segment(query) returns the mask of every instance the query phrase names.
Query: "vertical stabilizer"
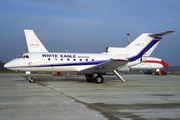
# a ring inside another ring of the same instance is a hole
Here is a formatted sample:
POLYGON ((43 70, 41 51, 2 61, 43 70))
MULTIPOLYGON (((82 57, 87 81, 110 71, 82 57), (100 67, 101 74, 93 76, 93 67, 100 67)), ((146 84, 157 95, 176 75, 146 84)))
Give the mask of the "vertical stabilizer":
POLYGON ((47 50, 41 42, 36 35, 35 36, 34 30, 24 30, 27 44, 28 50, 30 52, 49 52, 47 50))
POLYGON ((140 58, 141 57, 145 57, 150 56, 153 51, 156 47, 162 38, 158 36, 162 36, 173 32, 175 31, 168 31, 159 33, 152 34, 148 33, 144 33, 141 35, 136 39, 129 45, 125 48, 128 50, 128 53, 134 53, 132 54, 139 53, 134 56, 127 59, 130 61, 134 61, 140 58))
POLYGON ((146 33, 144 33, 142 34, 127 46, 126 47, 127 50, 129 54, 136 54, 140 52, 141 50, 142 52, 142 48, 143 49, 151 42, 153 38, 148 35, 150 34, 146 33))
POLYGON ((130 57, 127 58, 130 62, 135 61, 139 59, 141 59, 141 61, 142 61, 146 60, 143 58, 150 56, 153 51, 157 46, 162 38, 158 36, 162 36, 173 32, 175 31, 167 31, 165 32, 157 33, 153 34, 149 33, 144 33, 142 34, 137 38, 130 44, 124 48, 118 47, 108 47, 106 48, 106 52, 101 54, 118 54, 130 56, 130 57))

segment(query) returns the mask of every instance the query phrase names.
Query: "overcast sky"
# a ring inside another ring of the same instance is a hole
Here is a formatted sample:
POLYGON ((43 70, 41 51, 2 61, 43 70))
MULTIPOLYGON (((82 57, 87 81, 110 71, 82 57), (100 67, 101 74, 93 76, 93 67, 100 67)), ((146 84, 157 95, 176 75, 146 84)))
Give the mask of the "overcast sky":
POLYGON ((176 32, 161 37, 163 38, 151 56, 163 59, 166 62, 171 66, 180 65, 180 15, 180 0, 0 0, 0 39, 1 43, 0 52, 0 61, 7 62, 17 57, 22 52, 28 52, 24 34, 24 29, 28 29, 43 30, 35 32, 48 51, 53 52, 65 52, 69 49, 69 52, 94 53, 99 53, 104 52, 106 47, 125 47, 127 44, 127 33, 130 32, 130 43, 142 33, 154 33, 167 31, 171 30, 176 32))

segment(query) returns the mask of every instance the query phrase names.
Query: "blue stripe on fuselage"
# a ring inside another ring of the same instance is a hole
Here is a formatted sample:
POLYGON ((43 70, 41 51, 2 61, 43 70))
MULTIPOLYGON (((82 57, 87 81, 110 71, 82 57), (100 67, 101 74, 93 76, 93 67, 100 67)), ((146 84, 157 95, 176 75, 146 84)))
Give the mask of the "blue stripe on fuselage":
POLYGON ((136 60, 143 56, 146 52, 156 44, 159 40, 155 40, 157 39, 153 40, 140 52, 140 53, 135 56, 128 58, 127 59, 131 62, 136 60))
POLYGON ((68 63, 64 63, 60 64, 62 63, 57 64, 51 63, 52 64, 41 65, 37 65, 27 66, 23 66, 9 67, 12 68, 23 68, 38 67, 53 67, 68 66, 74 66, 89 65, 96 65, 109 61, 107 60, 104 60, 100 61, 95 61, 87 62, 89 61, 85 62, 76 62, 72 63, 74 62, 68 63))

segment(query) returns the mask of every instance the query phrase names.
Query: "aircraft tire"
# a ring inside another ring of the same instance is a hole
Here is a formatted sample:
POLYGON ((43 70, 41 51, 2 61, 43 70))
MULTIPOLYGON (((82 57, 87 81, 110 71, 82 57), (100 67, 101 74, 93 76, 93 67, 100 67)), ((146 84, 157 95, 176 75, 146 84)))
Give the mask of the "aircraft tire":
POLYGON ((35 79, 34 78, 30 78, 29 81, 31 83, 35 83, 35 79))
POLYGON ((100 75, 99 75, 95 77, 95 82, 98 83, 102 83, 103 81, 103 77, 100 75))
POLYGON ((86 75, 86 81, 89 82, 93 82, 94 81, 93 76, 94 75, 86 75))

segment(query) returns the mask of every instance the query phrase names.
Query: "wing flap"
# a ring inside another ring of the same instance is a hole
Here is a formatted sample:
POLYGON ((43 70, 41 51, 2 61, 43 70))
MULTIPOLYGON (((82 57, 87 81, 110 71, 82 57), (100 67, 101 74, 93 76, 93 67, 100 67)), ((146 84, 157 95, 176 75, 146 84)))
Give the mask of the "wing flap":
POLYGON ((119 67, 121 67, 125 65, 129 62, 127 59, 112 59, 104 63, 91 67, 80 71, 81 73, 85 74, 89 73, 87 74, 98 73, 102 73, 111 72, 119 67))

